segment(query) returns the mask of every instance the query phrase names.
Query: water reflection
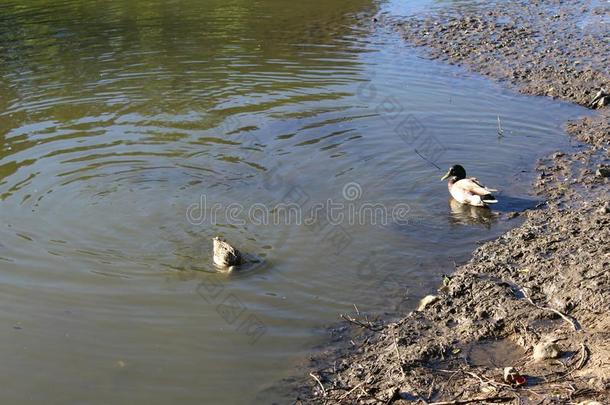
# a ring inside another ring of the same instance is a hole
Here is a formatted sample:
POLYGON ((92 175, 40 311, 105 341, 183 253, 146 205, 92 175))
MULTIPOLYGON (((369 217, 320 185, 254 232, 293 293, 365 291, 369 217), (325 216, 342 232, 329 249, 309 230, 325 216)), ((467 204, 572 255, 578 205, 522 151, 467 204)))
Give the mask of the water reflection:
POLYGON ((449 217, 451 224, 458 225, 482 225, 489 229, 493 223, 498 220, 498 214, 488 207, 478 207, 460 203, 453 198, 449 198, 449 206, 452 214, 449 217))

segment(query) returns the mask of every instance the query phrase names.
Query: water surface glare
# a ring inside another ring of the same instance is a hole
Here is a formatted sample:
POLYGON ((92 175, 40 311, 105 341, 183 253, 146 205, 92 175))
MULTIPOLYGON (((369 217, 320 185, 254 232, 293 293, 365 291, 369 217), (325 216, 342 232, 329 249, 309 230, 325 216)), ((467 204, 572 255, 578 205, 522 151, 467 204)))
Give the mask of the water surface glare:
MULTIPOLYGON (((513 225, 486 212, 457 206, 450 201, 439 170, 458 162, 479 179, 501 190, 499 211, 517 210, 535 203, 528 193, 534 158, 555 149, 569 147, 560 125, 582 109, 545 99, 519 96, 462 70, 423 59, 393 34, 355 17, 379 11, 369 0, 288 2, 279 0, 61 1, 0 1, 0 291, 2 299, 0 345, 3 355, 1 400, 5 403, 235 403, 270 402, 278 392, 267 389, 294 372, 294 366, 325 338, 324 328, 355 307, 371 313, 402 313, 439 284, 439 276, 468 255, 478 241, 494 237, 513 225), (246 215, 252 207, 266 207, 272 219, 277 202, 295 202, 305 217, 318 203, 342 203, 342 213, 359 212, 365 203, 391 214, 387 223, 362 214, 360 220, 330 221, 318 216, 313 223, 254 221, 246 215), (211 238, 219 233, 263 261, 242 272, 218 274, 211 263, 211 238), (206 208, 221 207, 221 214, 210 221, 209 210, 196 212, 205 200, 206 208), (242 210, 229 216, 230 204, 239 204, 242 210)), ((414 2, 423 9, 429 2, 414 2)))

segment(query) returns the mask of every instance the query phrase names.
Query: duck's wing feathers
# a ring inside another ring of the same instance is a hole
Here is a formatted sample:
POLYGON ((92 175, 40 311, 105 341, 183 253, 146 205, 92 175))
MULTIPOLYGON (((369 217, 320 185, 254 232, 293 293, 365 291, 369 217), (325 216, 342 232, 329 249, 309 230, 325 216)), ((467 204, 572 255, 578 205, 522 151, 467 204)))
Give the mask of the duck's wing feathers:
POLYGON ((479 180, 472 178, 464 178, 450 185, 450 193, 458 202, 476 206, 484 206, 498 202, 491 193, 494 190, 487 188, 477 181, 479 180))
POLYGON ((468 187, 468 191, 472 192, 474 194, 483 196, 499 190, 495 189, 489 188, 483 185, 478 179, 473 177, 474 178, 468 178, 463 180, 465 186, 468 187))

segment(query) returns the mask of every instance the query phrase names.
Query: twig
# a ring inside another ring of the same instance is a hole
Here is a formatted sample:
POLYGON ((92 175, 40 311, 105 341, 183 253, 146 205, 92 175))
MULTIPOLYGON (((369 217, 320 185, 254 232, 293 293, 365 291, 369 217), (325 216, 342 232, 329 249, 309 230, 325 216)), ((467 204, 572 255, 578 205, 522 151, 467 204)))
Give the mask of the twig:
POLYGON ((415 153, 419 156, 425 161, 431 164, 437 168, 439 170, 443 170, 440 167, 430 160, 425 157, 421 154, 420 153, 417 149, 414 149, 415 153))
POLYGON ((465 371, 463 371, 467 374, 473 377, 474 377, 479 380, 479 381, 482 385, 486 383, 479 375, 473 372, 465 371))
POLYGON ((452 374, 440 390, 439 395, 442 395, 445 390, 453 379, 458 373, 462 372, 462 370, 458 370, 452 373, 452 374))
POLYGON ((529 392, 535 395, 540 398, 547 398, 544 395, 540 394, 533 390, 528 388, 522 388, 522 390, 529 392))
POLYGON ((553 308, 548 307, 539 305, 534 302, 527 293, 525 289, 521 287, 517 286, 528 302, 532 305, 540 309, 552 312, 558 315, 563 319, 570 324, 575 331, 581 330, 579 323, 574 319, 563 313, 553 308))
POLYGON ((403 379, 403 380, 406 379, 406 378, 402 365, 403 364, 402 359, 399 352, 398 345, 398 340, 397 342, 395 331, 393 331, 393 334, 394 346, 398 360, 399 369, 400 369, 403 379))
POLYGON ((353 392, 364 384, 364 381, 354 387, 349 391, 343 395, 339 398, 339 402, 340 402, 347 397, 353 392))
POLYGON ((361 315, 360 314, 358 307, 357 308, 356 304, 353 304, 354 307, 356 311, 357 315, 361 315))
POLYGON ((584 343, 581 343, 581 357, 578 363, 577 364, 570 372, 571 373, 576 370, 578 370, 584 367, 584 366, 588 360, 589 356, 589 351, 587 347, 584 343))
POLYGON ((372 331, 377 332, 381 331, 384 328, 381 326, 377 326, 373 325, 369 320, 368 324, 364 323, 347 315, 341 313, 340 317, 345 320, 349 322, 372 331))
POLYGON ((576 367, 576 369, 580 369, 585 365, 588 360, 589 356, 589 351, 587 347, 583 342, 581 345, 582 355, 581 359, 576 367))
POLYGON ((323 385, 318 377, 316 376, 311 372, 308 374, 317 382, 320 387, 322 391, 323 396, 325 397, 326 395, 326 391, 323 385))
POLYGON ((492 396, 494 397, 475 398, 449 401, 445 401, 430 403, 427 405, 450 405, 467 404, 475 402, 495 401, 504 402, 509 401, 514 399, 513 397, 503 396, 492 396))
POLYGON ((510 388, 512 389, 511 385, 494 381, 486 377, 485 376, 485 380, 480 376, 477 374, 473 372, 467 371, 463 371, 464 373, 469 375, 479 380, 481 384, 487 384, 495 386, 510 388))
POLYGON ((498 136, 502 137, 503 135, 503 130, 501 124, 500 117, 498 114, 497 118, 498 126, 498 131, 497 129, 498 136))
POLYGON ((508 387, 512 388, 509 384, 499 383, 485 377, 486 381, 479 375, 476 373, 470 371, 466 371, 464 368, 458 370, 438 369, 434 370, 436 371, 454 374, 460 372, 467 374, 479 380, 480 383, 483 384, 487 383, 489 384, 501 386, 508 387))

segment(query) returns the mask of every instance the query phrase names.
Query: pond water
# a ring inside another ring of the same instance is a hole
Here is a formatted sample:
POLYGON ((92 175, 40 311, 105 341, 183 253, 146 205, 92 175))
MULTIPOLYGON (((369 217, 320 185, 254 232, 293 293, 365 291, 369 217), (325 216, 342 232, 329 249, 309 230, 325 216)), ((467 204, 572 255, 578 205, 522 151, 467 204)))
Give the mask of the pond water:
POLYGON ((547 99, 518 96, 463 70, 424 59, 395 35, 371 23, 369 17, 383 10, 402 13, 454 6, 453 2, 373 3, 367 0, 289 2, 284 0, 58 1, 0 1, 0 293, 2 298, 0 344, 3 355, 0 399, 6 403, 237 403, 268 402, 274 399, 267 389, 286 376, 327 336, 324 328, 355 307, 372 314, 403 313, 438 285, 440 274, 448 272, 482 240, 492 238, 514 224, 497 215, 457 206, 449 200, 442 174, 452 163, 462 163, 470 174, 500 190, 498 212, 536 205, 528 190, 535 158, 553 150, 570 147, 560 125, 583 110, 547 99), (240 272, 218 273, 211 263, 211 237, 221 235, 262 261, 240 272))

